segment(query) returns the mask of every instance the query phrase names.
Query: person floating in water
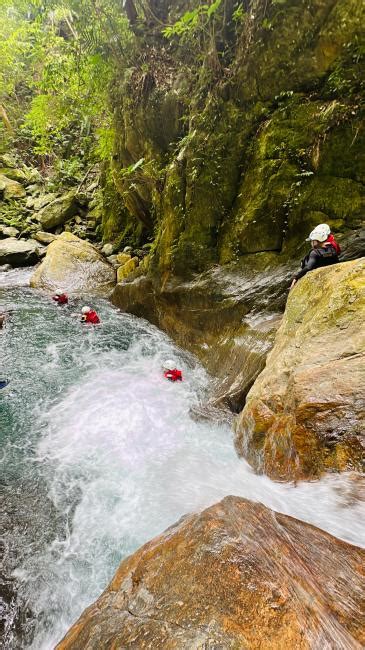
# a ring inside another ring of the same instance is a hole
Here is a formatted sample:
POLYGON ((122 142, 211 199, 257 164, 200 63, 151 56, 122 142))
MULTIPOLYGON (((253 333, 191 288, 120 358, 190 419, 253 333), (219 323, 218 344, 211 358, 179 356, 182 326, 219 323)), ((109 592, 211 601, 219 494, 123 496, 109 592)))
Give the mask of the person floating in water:
POLYGON ((341 249, 331 233, 330 228, 327 224, 319 224, 310 234, 307 240, 311 242, 312 250, 305 256, 301 262, 301 270, 295 275, 290 288, 292 288, 297 282, 301 278, 308 272, 317 268, 338 263, 339 261, 338 255, 341 253, 341 249))
POLYGON ((67 294, 61 291, 62 290, 57 290, 52 298, 58 305, 64 305, 68 304, 68 298, 67 294))
POLYGON ((182 378, 183 379, 181 370, 176 369, 175 365, 176 365, 174 361, 172 360, 168 360, 163 363, 163 371, 164 377, 170 381, 182 381, 182 378))
POLYGON ((89 306, 85 306, 82 308, 82 312, 81 321, 87 323, 95 324, 99 324, 100 322, 99 316, 97 315, 96 311, 92 310, 89 306))

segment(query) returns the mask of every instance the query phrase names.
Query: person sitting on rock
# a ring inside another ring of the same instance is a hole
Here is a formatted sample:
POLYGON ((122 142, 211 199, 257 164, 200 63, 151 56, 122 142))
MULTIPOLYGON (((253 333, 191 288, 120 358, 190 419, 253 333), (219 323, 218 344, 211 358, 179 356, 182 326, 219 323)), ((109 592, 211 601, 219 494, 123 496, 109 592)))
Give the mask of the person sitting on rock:
POLYGON ((175 365, 176 365, 174 361, 172 360, 168 360, 163 363, 163 367, 164 377, 170 381, 182 381, 182 378, 183 379, 181 370, 176 369, 175 365))
POLYGON ((305 256, 301 262, 301 270, 295 275, 290 288, 294 286, 300 278, 313 269, 334 264, 339 262, 338 256, 342 250, 331 233, 330 228, 327 224, 319 224, 310 234, 306 241, 311 241, 312 250, 305 256))
POLYGON ((68 297, 66 293, 62 292, 62 290, 57 290, 52 298, 58 305, 64 305, 68 304, 68 297))
POLYGON ((92 310, 89 306, 84 306, 82 309, 81 323, 82 322, 94 324, 99 324, 100 322, 99 316, 97 315, 96 311, 92 310))

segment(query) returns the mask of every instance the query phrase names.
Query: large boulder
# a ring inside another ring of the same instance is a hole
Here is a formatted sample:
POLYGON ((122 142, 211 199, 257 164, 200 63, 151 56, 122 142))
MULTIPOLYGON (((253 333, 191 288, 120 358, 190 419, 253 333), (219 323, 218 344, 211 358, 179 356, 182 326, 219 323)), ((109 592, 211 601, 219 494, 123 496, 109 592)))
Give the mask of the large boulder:
POLYGON ((13 180, 2 174, 0 174, 0 192, 5 200, 12 199, 24 198, 26 196, 26 192, 23 186, 17 181, 13 180))
POLYGON ((361 602, 363 590, 362 566, 365 559, 365 551, 338 540, 314 527, 241 498, 229 497, 199 514, 189 515, 123 561, 110 584, 97 601, 84 612, 65 637, 57 646, 57 650, 105 650, 113 648, 181 650, 204 648, 270 650, 324 648, 357 649, 365 642, 365 632, 361 622, 361 602))
POLYGON ((82 240, 68 232, 63 232, 56 240, 49 244, 46 256, 42 263, 35 271, 31 279, 31 286, 52 290, 60 286, 65 289, 75 291, 103 291, 112 289, 115 284, 115 271, 111 265, 106 262, 104 258, 96 248, 88 242, 82 240))
POLYGON ((58 198, 53 200, 42 208, 37 215, 37 218, 44 230, 52 229, 64 223, 75 215, 78 209, 78 204, 75 197, 75 191, 71 191, 66 194, 58 198))
POLYGON ((236 448, 256 469, 266 473, 274 479, 285 480, 316 477, 326 470, 363 469, 364 447, 365 361, 365 258, 310 272, 298 282, 289 297, 282 325, 278 331, 273 349, 267 359, 266 366, 249 393, 245 407, 236 423, 236 448))
POLYGON ((33 265, 37 263, 42 255, 44 247, 39 243, 31 239, 29 240, 19 240, 13 237, 9 237, 6 239, 0 240, 0 265, 4 265, 9 264, 14 267, 19 267, 33 265))

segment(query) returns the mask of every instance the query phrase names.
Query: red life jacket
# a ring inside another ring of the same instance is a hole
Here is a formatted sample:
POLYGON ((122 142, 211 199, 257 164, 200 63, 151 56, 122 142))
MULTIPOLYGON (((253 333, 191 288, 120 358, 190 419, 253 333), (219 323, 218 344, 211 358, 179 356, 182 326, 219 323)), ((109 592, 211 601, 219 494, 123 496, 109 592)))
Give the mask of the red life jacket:
POLYGON ((172 381, 182 381, 182 373, 180 370, 176 369, 171 369, 173 370, 168 370, 164 371, 164 377, 169 380, 172 381))
POLYGON ((336 252, 338 256, 341 252, 341 248, 339 244, 337 242, 332 234, 330 234, 327 239, 325 243, 325 245, 328 244, 333 246, 336 251, 336 252))
POLYGON ((84 322, 95 324, 99 324, 100 322, 100 320, 96 312, 92 310, 92 311, 86 313, 85 316, 85 320, 84 322))
POLYGON ((52 299, 60 305, 68 304, 68 297, 67 295, 63 293, 64 294, 59 294, 52 297, 52 299))

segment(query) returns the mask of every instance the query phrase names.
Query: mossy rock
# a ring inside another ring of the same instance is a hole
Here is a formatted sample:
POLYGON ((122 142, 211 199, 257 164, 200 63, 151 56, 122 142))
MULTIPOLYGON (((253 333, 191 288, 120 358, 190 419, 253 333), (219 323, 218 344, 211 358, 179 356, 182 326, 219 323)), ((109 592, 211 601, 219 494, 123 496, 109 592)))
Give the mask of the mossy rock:
POLYGON ((24 198, 26 196, 26 192, 23 186, 17 180, 13 180, 2 174, 0 174, 0 193, 2 193, 5 200, 20 199, 24 198))
POLYGON ((108 292, 115 286, 115 272, 113 268, 93 245, 68 232, 64 232, 48 246, 46 257, 31 277, 31 287, 53 290, 60 286, 66 290, 74 292, 108 292))
POLYGON ((76 192, 73 190, 66 194, 50 202, 37 213, 37 218, 44 230, 51 230, 63 224, 77 213, 78 209, 78 204, 76 198, 76 192))
POLYGON ((267 359, 266 366, 248 395, 245 407, 236 423, 236 447, 257 470, 265 472, 274 479, 287 480, 318 477, 325 471, 363 470, 363 412, 361 404, 365 401, 364 353, 365 343, 363 324, 365 312, 365 260, 361 259, 310 272, 299 281, 289 297, 282 324, 277 333, 274 346, 267 359))

